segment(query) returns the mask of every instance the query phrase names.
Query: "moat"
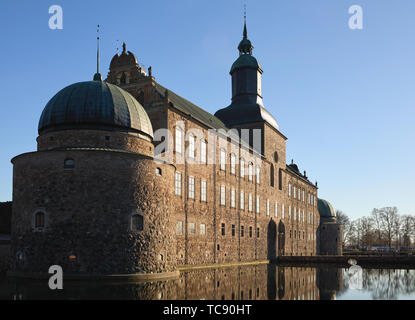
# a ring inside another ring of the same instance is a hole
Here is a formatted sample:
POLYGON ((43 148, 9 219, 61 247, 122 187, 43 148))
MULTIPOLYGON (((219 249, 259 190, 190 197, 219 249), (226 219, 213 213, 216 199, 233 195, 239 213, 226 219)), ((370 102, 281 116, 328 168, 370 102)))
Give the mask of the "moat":
POLYGON ((356 283, 356 277, 352 276, 351 269, 330 266, 324 267, 300 267, 269 265, 257 265, 215 269, 194 270, 181 273, 180 278, 176 280, 140 283, 122 282, 117 283, 103 282, 64 281, 64 290, 50 290, 46 281, 11 280, 0 275, 0 300, 65 299, 77 300, 100 299, 145 300, 205 300, 351 300, 371 300, 375 299, 386 300, 392 300, 415 299, 415 270, 391 269, 363 269, 356 283))

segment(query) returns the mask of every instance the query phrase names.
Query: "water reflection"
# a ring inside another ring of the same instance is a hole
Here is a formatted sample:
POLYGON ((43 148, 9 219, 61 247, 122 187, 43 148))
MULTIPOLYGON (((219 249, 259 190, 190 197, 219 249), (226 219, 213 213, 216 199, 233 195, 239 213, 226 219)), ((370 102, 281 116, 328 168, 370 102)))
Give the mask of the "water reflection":
MULTIPOLYGON (((395 300, 404 298, 415 299, 415 270, 377 269, 369 269, 363 270, 362 277, 362 290, 359 291, 374 300, 395 300)), ((350 294, 349 286, 350 282, 348 273, 344 271, 344 276, 343 283, 344 289, 340 294, 350 294)))
POLYGON ((349 277, 347 269, 328 267, 299 267, 267 265, 198 270, 183 272, 179 279, 160 282, 134 283, 82 282, 64 282, 64 290, 58 291, 48 290, 47 281, 36 282, 20 281, 14 281, 7 279, 0 280, 0 300, 22 299, 108 299, 163 300, 167 299, 178 300, 197 300, 201 299, 218 300, 295 300, 358 299, 360 293, 365 293, 362 298, 369 299, 398 299, 402 294, 415 296, 415 271, 397 270, 363 270, 363 290, 352 290, 349 286, 349 277))

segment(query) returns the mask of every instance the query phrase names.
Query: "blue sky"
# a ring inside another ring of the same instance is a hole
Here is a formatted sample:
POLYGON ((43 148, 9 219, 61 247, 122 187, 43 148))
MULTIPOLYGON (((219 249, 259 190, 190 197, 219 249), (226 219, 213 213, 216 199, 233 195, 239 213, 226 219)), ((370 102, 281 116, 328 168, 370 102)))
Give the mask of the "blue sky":
MULTIPOLYGON (((287 162, 293 158, 302 170, 306 170, 311 179, 319 183, 319 195, 354 218, 369 214, 374 207, 397 206, 402 214, 415 214, 413 189, 415 152, 414 148, 415 56, 415 2, 411 0, 390 1, 386 0, 258 0, 247 0, 248 34, 255 47, 254 54, 263 67, 263 93, 265 106, 276 118, 282 131, 287 137, 287 162), (364 11, 364 30, 349 30, 349 6, 361 5, 364 11)), ((127 42, 127 49, 136 54, 141 64, 151 66, 157 81, 212 113, 230 103, 231 93, 230 67, 238 54, 236 48, 242 36, 243 18, 243 0, 209 1, 182 0, 168 1, 61 1, 9 1, 0 3, 1 52, 0 103, 2 124, 0 128, 0 201, 12 200, 12 157, 36 149, 37 125, 43 107, 56 92, 72 83, 91 79, 95 71, 96 47, 96 24, 102 25, 101 73, 107 74, 110 60, 117 50, 117 40, 127 42), (63 30, 50 30, 48 7, 55 4, 63 7, 63 30)))

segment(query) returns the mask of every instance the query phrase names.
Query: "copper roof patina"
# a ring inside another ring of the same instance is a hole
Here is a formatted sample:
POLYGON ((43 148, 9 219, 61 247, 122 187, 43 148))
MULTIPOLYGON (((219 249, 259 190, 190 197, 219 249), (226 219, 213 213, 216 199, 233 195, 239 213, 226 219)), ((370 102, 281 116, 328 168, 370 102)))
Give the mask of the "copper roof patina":
POLYGON ((129 93, 115 85, 100 81, 88 81, 72 84, 58 92, 48 103, 44 109, 40 119, 38 128, 39 134, 47 132, 65 129, 73 129, 77 128, 90 129, 121 130, 132 131, 144 134, 152 138, 153 136, 153 129, 149 118, 146 112, 139 102, 129 93))

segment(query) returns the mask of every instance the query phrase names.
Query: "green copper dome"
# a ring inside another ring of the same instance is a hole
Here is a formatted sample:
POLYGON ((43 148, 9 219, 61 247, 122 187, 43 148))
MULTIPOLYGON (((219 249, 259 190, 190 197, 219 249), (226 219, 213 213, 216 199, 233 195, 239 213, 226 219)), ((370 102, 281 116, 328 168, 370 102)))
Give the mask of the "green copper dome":
POLYGON ((251 55, 247 54, 241 54, 238 58, 233 64, 230 71, 231 75, 236 69, 243 68, 251 68, 257 70, 261 70, 262 72, 262 69, 255 57, 251 55))
POLYGON ((146 112, 139 102, 130 94, 117 86, 101 81, 88 81, 73 84, 59 91, 47 104, 42 113, 39 123, 38 130, 40 134, 52 131, 67 129, 92 129, 113 130, 132 131, 141 133, 153 138, 153 129, 149 118, 146 112))
POLYGON ((331 204, 327 201, 322 199, 318 199, 318 211, 321 217, 330 218, 336 218, 336 214, 334 209, 331 204))

